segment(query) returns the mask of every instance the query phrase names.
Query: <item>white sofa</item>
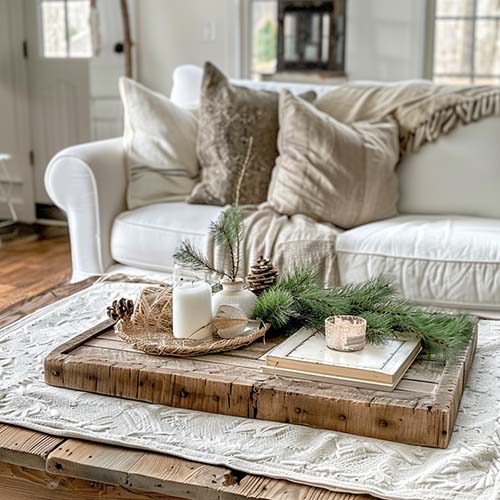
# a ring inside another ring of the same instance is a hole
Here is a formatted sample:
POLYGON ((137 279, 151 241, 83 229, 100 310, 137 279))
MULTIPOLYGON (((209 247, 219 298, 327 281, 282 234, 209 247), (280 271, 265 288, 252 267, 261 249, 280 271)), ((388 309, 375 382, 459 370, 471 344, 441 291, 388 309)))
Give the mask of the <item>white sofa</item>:
MULTIPOLYGON (((456 130, 404 159, 400 165, 401 192, 398 217, 373 223, 343 232, 331 225, 331 232, 337 234, 336 250, 340 283, 358 282, 379 274, 390 275, 404 296, 417 303, 478 313, 487 317, 500 317, 500 117, 492 117, 456 130)), ((173 264, 172 254, 181 240, 187 238, 206 247, 208 224, 220 214, 221 207, 175 203, 155 204, 127 212, 125 200, 126 174, 121 138, 69 147, 56 155, 46 170, 46 188, 54 203, 68 214, 74 281, 118 269, 130 273, 171 272, 173 264)), ((171 99, 179 105, 197 105, 202 69, 183 65, 175 71, 171 99)), ((235 83, 252 87, 279 89, 285 87, 297 93, 311 88, 321 95, 332 87, 293 84, 235 81, 235 83)))

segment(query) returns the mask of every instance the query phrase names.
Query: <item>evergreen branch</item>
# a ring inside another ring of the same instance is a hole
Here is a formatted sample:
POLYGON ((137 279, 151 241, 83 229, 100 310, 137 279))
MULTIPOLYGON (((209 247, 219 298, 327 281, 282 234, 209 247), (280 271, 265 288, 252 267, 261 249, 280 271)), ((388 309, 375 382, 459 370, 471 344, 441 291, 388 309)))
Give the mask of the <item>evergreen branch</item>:
POLYGON ((230 207, 222 212, 218 219, 210 224, 210 234, 216 244, 227 245, 231 261, 231 274, 224 273, 234 281, 239 271, 240 261, 240 257, 239 252, 241 241, 243 237, 243 221, 242 210, 238 207, 230 207))
POLYGON ((293 317, 294 313, 293 306, 294 302, 294 298, 290 292, 288 291, 277 288, 272 288, 265 291, 258 300, 253 312, 253 316, 257 318, 266 318, 265 321, 271 323, 272 327, 279 330, 287 325, 293 317))
POLYGON ((397 296, 389 282, 382 278, 371 279, 367 283, 351 285, 343 288, 323 289, 317 278, 317 273, 302 268, 287 276, 280 277, 275 285, 267 290, 259 297, 252 316, 272 324, 271 333, 282 334, 292 334, 302 326, 323 329, 325 318, 332 315, 349 314, 364 317, 367 322, 367 339, 369 343, 380 344, 392 339, 417 339, 422 342, 424 355, 436 359, 442 359, 450 357, 469 342, 474 327, 472 319, 466 316, 429 312, 419 307, 409 304, 397 296))
POLYGON ((183 241, 173 256, 176 261, 178 261, 184 265, 196 269, 204 269, 217 274, 222 277, 226 276, 230 278, 230 276, 222 270, 217 269, 194 247, 190 241, 183 241))

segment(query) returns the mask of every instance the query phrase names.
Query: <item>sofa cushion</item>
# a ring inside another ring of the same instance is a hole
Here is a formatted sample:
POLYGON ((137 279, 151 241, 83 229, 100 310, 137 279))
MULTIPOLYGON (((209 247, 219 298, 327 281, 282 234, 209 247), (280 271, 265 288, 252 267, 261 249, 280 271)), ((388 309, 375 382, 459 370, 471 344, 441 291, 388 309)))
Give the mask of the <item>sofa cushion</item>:
POLYGON ((447 135, 442 135, 435 143, 427 144, 416 153, 406 155, 402 160, 399 168, 400 176, 400 212, 408 214, 459 214, 472 216, 500 218, 500 116, 494 116, 463 126, 458 127, 447 135))
POLYGON ((207 249, 209 223, 217 218, 223 208, 203 205, 192 205, 182 202, 153 204, 122 213, 115 220, 112 231, 111 244, 112 257, 119 263, 156 271, 171 272, 173 268, 173 255, 182 240, 188 239, 202 250, 207 249))
MULTIPOLYGON (((196 150, 201 169, 201 181, 194 188, 187 202, 214 205, 239 204, 257 204, 265 201, 273 167, 277 156, 278 114, 278 94, 270 91, 254 90, 233 85, 229 81, 215 66, 207 61, 202 84, 201 103, 199 111, 199 125, 196 143, 196 150)), ((312 100, 317 96, 312 92, 302 97, 312 100)))
POLYGON ((450 216, 445 219, 438 216, 411 216, 407 215, 373 223, 347 231, 339 235, 337 241, 338 264, 341 284, 360 282, 381 274, 391 278, 404 296, 413 302, 431 305, 478 311, 498 310, 500 302, 500 220, 460 216, 450 216))
POLYGON ((392 116, 375 123, 361 122, 348 125, 342 123, 284 89, 280 94, 279 122, 280 126, 278 143, 279 153, 268 195, 268 202, 279 213, 288 215, 303 214, 318 222, 327 222, 342 228, 349 228, 377 220, 395 216, 399 191, 396 167, 399 157, 398 127, 392 116))
POLYGON ((198 123, 195 114, 190 110, 181 108, 164 96, 148 89, 134 80, 122 77, 118 83, 124 108, 124 145, 128 168, 127 203, 129 210, 153 203, 180 201, 185 200, 198 180, 199 168, 195 150, 198 123))

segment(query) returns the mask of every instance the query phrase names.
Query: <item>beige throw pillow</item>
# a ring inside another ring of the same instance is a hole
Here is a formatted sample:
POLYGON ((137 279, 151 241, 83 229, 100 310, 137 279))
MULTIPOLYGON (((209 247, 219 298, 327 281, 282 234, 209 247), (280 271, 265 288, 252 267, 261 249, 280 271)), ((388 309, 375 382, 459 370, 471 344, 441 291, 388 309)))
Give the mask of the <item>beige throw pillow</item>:
POLYGON ((165 96, 152 91, 133 80, 123 77, 118 84, 124 108, 124 141, 129 181, 127 193, 127 201, 129 209, 160 202, 184 201, 198 181, 199 169, 196 152, 197 119, 193 111, 177 106, 165 96))
POLYGON ((304 214, 318 221, 331 223, 341 228, 352 228, 362 224, 397 215, 398 183, 396 168, 399 157, 398 128, 392 117, 376 123, 360 123, 345 125, 288 92, 283 90, 280 96, 280 133, 278 143, 280 155, 277 162, 268 196, 269 203, 277 212, 288 215, 304 214))
MULTIPOLYGON (((273 91, 258 90, 232 85, 222 72, 210 63, 206 63, 202 84, 198 134, 196 148, 201 170, 201 182, 196 186, 187 202, 214 205, 239 204, 257 204, 266 200, 272 170, 277 156, 278 112, 279 94, 273 91)), ((314 92, 309 92, 303 96, 312 100, 316 97, 314 92)))

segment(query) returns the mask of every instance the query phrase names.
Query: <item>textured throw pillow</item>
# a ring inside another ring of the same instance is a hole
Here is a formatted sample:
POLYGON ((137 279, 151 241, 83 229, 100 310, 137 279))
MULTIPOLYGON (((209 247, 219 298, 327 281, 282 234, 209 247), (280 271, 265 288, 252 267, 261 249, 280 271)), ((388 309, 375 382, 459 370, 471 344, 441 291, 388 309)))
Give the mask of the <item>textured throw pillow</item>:
MULTIPOLYGON (((196 186, 188 199, 189 203, 196 203, 216 205, 235 204, 258 204, 266 200, 272 170, 277 156, 278 112, 279 95, 275 91, 257 90, 232 85, 220 71, 210 63, 206 63, 202 82, 197 143, 197 154, 201 169, 201 182, 196 186)), ((315 92, 303 94, 303 98, 315 99, 315 92)))
POLYGON ((196 152, 197 119, 193 111, 179 107, 170 101, 167 97, 152 91, 133 80, 122 77, 119 83, 120 93, 124 108, 124 143, 128 169, 129 181, 127 195, 127 201, 129 209, 160 202, 184 201, 198 181, 199 169, 196 152))
POLYGON ((304 214, 318 221, 331 223, 340 228, 352 228, 365 223, 397 215, 398 183, 396 168, 399 157, 398 128, 392 117, 377 123, 361 122, 349 125, 345 125, 288 92, 283 90, 280 96, 280 134, 278 145, 280 154, 269 191, 268 200, 272 208, 285 215, 304 214))

